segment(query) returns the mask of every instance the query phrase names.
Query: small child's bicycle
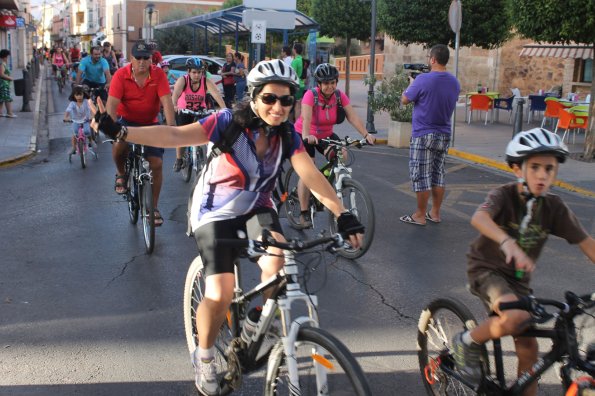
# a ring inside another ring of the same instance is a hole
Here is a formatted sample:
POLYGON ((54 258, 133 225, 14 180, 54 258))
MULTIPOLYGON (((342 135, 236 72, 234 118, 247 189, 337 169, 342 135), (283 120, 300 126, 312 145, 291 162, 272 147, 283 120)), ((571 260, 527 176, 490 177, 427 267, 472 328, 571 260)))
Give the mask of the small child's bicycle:
POLYGON ((83 125, 85 121, 63 120, 66 123, 78 123, 78 132, 75 137, 75 151, 70 153, 68 158, 70 163, 72 163, 72 156, 77 154, 80 158, 81 166, 84 170, 86 167, 86 158, 87 152, 90 152, 93 156, 96 161, 98 156, 91 146, 91 139, 88 140, 86 134, 85 136, 83 125))
POLYGON ((565 302, 528 296, 514 302, 500 304, 500 310, 518 309, 530 312, 534 323, 541 324, 554 318, 554 327, 531 327, 519 335, 552 340, 552 348, 537 361, 529 371, 524 373, 512 383, 506 384, 504 372, 503 353, 500 339, 493 340, 495 374, 491 374, 487 348, 482 344, 480 359, 483 376, 479 384, 472 384, 457 370, 451 346, 451 341, 454 335, 462 331, 474 328, 477 322, 467 307, 456 299, 440 298, 433 301, 422 311, 418 325, 418 356, 422 379, 428 395, 521 395, 528 386, 539 379, 542 374, 557 362, 561 363, 559 375, 564 391, 587 384, 587 392, 565 393, 575 395, 593 395, 595 391, 594 383, 595 371, 595 342, 579 348, 581 337, 584 345, 585 331, 590 329, 581 322, 595 317, 590 310, 595 306, 595 293, 579 296, 571 292, 565 292, 565 302), (554 313, 548 313, 544 306, 552 306, 559 310, 554 313))

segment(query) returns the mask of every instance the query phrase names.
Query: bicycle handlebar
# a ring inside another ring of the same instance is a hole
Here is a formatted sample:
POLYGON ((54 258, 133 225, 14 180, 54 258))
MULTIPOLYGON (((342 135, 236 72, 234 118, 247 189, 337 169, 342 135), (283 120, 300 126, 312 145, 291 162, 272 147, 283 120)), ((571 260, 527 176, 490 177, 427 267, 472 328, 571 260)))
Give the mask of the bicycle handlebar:
POLYGON ((320 139, 319 140, 332 146, 341 147, 345 147, 354 146, 361 149, 364 146, 369 144, 365 138, 363 138, 360 140, 353 139, 347 136, 344 140, 336 140, 328 138, 320 139))
POLYGON ((207 109, 196 111, 195 111, 188 109, 180 109, 179 111, 180 113, 194 116, 202 118, 212 114, 216 112, 216 110, 214 109, 207 109))
POLYGON ((265 229, 262 234, 262 240, 238 239, 215 239, 215 248, 219 245, 222 247, 248 249, 248 256, 254 256, 261 255, 264 250, 269 247, 275 247, 284 250, 299 252, 304 251, 319 245, 330 243, 329 248, 343 248, 345 241, 341 235, 337 234, 308 241, 304 241, 297 239, 293 239, 286 242, 280 242, 275 240, 270 232, 265 229))
POLYGON ((554 300, 548 299, 537 298, 531 295, 520 298, 518 301, 510 302, 504 302, 499 304, 500 311, 515 309, 523 310, 529 312, 539 322, 544 322, 554 317, 555 315, 547 312, 544 306, 552 306, 559 309, 558 313, 570 313, 571 318, 581 313, 585 308, 589 308, 595 305, 595 293, 579 296, 572 292, 568 291, 565 294, 566 303, 554 300))

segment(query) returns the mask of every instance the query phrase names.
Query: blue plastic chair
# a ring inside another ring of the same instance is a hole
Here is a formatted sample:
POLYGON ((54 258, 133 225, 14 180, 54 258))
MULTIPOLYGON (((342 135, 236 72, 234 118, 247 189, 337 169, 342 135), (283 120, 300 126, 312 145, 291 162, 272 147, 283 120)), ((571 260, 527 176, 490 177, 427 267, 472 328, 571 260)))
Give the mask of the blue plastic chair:
POLYGON ((513 102, 515 97, 514 95, 508 98, 498 98, 494 100, 494 109, 498 110, 496 114, 496 119, 498 122, 499 116, 499 110, 505 110, 509 111, 509 123, 511 122, 512 118, 513 102))
POLYGON ((546 109, 545 96, 539 95, 529 95, 530 106, 529 109, 528 123, 530 123, 532 120, 534 112, 544 112, 546 109))

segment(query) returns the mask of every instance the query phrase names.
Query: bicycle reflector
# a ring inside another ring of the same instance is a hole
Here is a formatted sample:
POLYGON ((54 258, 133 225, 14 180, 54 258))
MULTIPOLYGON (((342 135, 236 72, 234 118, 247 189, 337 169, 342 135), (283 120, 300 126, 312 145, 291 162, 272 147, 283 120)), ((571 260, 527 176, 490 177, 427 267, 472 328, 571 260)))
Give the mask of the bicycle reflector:
POLYGON ((314 352, 311 356, 313 360, 329 370, 333 370, 334 369, 334 365, 327 359, 323 356, 319 354, 315 353, 314 352))
POLYGON ((565 395, 568 396, 580 396, 595 395, 595 381, 593 378, 586 376, 576 378, 568 389, 565 395))

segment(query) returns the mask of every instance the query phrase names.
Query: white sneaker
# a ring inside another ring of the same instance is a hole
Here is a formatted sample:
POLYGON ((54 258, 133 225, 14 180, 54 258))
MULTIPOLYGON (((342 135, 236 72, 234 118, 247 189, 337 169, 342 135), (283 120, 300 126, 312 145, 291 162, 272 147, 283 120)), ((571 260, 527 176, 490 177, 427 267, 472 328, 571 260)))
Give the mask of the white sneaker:
POLYGON ((214 396, 219 395, 220 391, 219 383, 217 377, 217 369, 216 364, 213 359, 209 361, 204 361, 198 358, 198 347, 192 355, 192 362, 195 373, 195 384, 199 393, 208 396, 214 396))

